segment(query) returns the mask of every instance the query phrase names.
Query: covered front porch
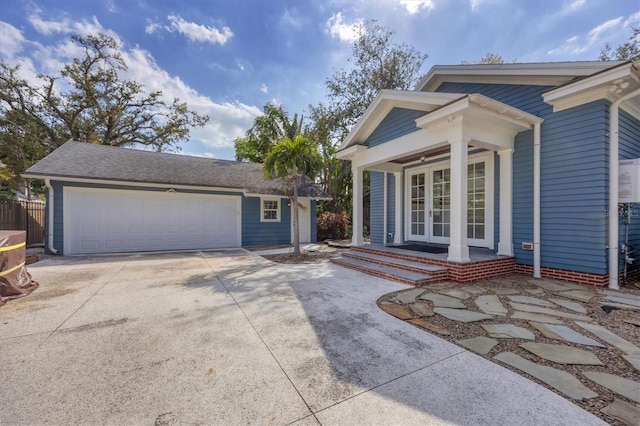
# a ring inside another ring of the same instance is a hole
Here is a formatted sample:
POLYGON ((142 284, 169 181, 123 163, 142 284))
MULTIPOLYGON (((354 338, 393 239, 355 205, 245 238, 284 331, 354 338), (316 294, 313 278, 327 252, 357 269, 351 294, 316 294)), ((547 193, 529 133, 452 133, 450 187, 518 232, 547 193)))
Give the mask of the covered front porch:
POLYGON ((391 247, 411 242, 445 245, 447 251, 430 260, 457 264, 472 263, 479 250, 496 258, 513 257, 513 157, 515 136, 520 132, 533 130, 533 143, 539 145, 540 118, 482 95, 465 95, 441 93, 382 91, 350 134, 336 156, 351 161, 353 176, 353 246, 363 246, 363 172, 367 170, 378 177, 372 180, 371 189, 383 201, 371 207, 372 223, 375 215, 378 226, 372 240, 391 247))

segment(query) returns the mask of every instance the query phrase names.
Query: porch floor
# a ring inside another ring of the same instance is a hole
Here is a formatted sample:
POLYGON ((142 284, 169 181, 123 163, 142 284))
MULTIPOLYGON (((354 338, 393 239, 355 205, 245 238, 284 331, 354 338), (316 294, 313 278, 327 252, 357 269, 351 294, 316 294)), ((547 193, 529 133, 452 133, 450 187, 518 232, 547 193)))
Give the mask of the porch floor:
MULTIPOLYGON (((368 248, 383 252, 394 253, 405 256, 409 255, 412 257, 437 260, 439 261, 453 263, 462 263, 460 262, 451 262, 447 260, 448 254, 447 252, 441 253, 432 253, 414 250, 399 248, 399 246, 409 245, 421 245, 423 246, 447 249, 448 245, 439 244, 425 243, 410 241, 400 244, 389 244, 385 245, 381 244, 366 244, 358 247, 368 248)), ((509 258, 506 256, 499 256, 490 249, 475 247, 470 247, 469 252, 470 262, 488 261, 509 258)))

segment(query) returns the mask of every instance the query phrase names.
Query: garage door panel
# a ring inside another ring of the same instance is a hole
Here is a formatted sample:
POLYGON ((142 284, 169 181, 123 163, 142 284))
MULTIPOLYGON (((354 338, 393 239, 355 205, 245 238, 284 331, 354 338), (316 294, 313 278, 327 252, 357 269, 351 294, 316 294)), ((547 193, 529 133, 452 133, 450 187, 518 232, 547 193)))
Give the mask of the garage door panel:
POLYGON ((65 241, 65 253, 70 254, 110 252, 141 251, 235 247, 240 246, 240 197, 197 194, 187 194, 144 191, 94 189, 65 187, 64 193, 65 241))

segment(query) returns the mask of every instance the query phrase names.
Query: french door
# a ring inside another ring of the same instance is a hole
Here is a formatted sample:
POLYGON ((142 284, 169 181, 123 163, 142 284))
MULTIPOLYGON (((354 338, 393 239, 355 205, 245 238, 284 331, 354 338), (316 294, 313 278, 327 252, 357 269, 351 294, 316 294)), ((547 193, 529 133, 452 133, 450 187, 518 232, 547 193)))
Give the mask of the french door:
MULTIPOLYGON (((448 244, 451 230, 451 170, 447 163, 409 172, 407 180, 408 194, 407 228, 406 233, 409 240, 448 244)), ((487 239, 486 225, 489 218, 485 210, 486 204, 487 185, 486 172, 487 168, 485 161, 475 161, 468 164, 467 201, 468 205, 467 214, 467 236, 470 244, 480 246, 487 246, 492 243, 487 239)))

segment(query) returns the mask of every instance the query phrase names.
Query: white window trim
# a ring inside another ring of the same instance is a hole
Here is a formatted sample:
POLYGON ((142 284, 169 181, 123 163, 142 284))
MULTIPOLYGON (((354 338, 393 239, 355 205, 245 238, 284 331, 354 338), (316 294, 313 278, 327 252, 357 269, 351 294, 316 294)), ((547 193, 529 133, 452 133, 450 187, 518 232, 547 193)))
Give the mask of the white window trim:
POLYGON ((281 222, 281 216, 282 202, 280 198, 274 197, 260 197, 260 222, 281 222), (265 201, 277 201, 277 219, 264 219, 264 213, 265 209, 264 208, 265 201))

